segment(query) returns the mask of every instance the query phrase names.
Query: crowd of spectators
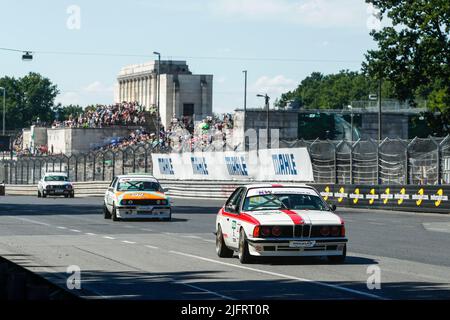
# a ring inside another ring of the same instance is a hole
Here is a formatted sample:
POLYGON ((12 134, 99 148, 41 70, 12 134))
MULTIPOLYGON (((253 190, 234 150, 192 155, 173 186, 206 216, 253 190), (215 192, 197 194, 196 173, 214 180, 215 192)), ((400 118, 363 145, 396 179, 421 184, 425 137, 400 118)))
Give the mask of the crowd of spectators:
POLYGON ((134 131, 127 137, 119 137, 111 139, 108 143, 95 149, 97 151, 113 150, 112 151, 122 150, 130 146, 148 145, 155 146, 159 144, 162 147, 182 148, 185 150, 203 149, 216 142, 222 145, 227 143, 227 139, 231 139, 232 135, 233 125, 232 115, 228 114, 214 116, 208 116, 195 126, 191 117, 174 118, 167 130, 162 127, 160 132, 159 139, 155 133, 150 133, 142 128, 134 131))
POLYGON ((55 120, 52 125, 52 128, 64 127, 75 128, 100 128, 118 125, 126 126, 131 125, 137 126, 142 125, 146 122, 144 110, 144 107, 136 102, 123 102, 110 105, 99 105, 87 107, 84 113, 74 117, 71 114, 68 119, 61 121, 55 120))
POLYGON ((151 143, 155 146, 158 142, 155 133, 150 133, 146 131, 142 128, 135 130, 127 137, 120 137, 114 138, 105 145, 99 147, 94 150, 97 151, 104 151, 109 150, 116 151, 125 149, 130 146, 137 146, 146 144, 151 143))

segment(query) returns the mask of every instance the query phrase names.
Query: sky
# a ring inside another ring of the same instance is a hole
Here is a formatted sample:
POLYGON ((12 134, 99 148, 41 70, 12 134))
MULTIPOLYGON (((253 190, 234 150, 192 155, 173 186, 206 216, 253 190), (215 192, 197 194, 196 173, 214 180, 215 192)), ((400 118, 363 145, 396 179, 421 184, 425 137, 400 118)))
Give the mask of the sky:
POLYGON ((316 71, 326 74, 345 69, 360 70, 365 51, 377 47, 369 34, 373 21, 372 10, 364 0, 131 0, 124 1, 108 0, 38 0, 0 0, 0 47, 33 51, 33 61, 22 62, 20 52, 0 51, 0 76, 22 77, 32 71, 42 74, 58 86, 60 93, 55 101, 64 105, 71 104, 87 105, 99 103, 108 104, 113 102, 117 75, 122 67, 130 64, 143 63, 155 59, 154 51, 160 52, 163 59, 186 60, 193 74, 214 74, 213 95, 213 111, 218 113, 229 112, 243 107, 244 93, 244 70, 248 71, 247 107, 261 107, 264 101, 255 94, 269 94, 272 102, 286 91, 295 89, 303 78, 316 71))

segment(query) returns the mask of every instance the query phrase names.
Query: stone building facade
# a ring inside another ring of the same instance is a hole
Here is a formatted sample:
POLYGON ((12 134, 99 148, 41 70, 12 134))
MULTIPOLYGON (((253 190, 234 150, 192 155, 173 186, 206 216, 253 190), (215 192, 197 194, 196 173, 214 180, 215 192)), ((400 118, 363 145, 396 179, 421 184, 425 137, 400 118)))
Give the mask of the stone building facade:
MULTIPOLYGON (((161 60, 160 71, 160 111, 161 121, 164 127, 168 128, 173 117, 180 118, 184 116, 192 117, 196 120, 200 120, 206 116, 212 115, 212 99, 213 75, 193 75, 185 61, 161 60)), ((117 101, 136 101, 143 105, 149 110, 157 106, 158 61, 156 60, 147 63, 127 66, 122 68, 117 78, 118 82, 118 91, 115 96, 117 101)))

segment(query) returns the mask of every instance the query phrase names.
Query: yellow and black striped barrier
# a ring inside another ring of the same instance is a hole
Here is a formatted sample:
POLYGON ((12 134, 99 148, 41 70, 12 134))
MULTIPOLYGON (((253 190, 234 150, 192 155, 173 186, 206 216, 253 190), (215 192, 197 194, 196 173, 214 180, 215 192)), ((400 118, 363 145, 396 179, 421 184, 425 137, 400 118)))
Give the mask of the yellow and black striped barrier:
POLYGON ((442 213, 450 213, 450 185, 441 186, 383 185, 374 186, 362 185, 317 184, 315 186, 327 202, 335 204, 337 206, 363 208, 370 208, 409 211, 433 212, 442 213))

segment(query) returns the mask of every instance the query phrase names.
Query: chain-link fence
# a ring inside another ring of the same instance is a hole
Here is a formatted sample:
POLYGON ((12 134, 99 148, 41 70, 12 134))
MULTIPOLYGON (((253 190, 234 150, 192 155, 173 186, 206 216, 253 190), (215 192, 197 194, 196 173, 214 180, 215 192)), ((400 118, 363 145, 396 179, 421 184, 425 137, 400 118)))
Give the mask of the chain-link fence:
MULTIPOLYGON (((450 184, 450 136, 443 138, 434 138, 406 140, 392 139, 387 138, 379 143, 373 140, 359 140, 355 142, 322 140, 308 141, 300 140, 279 142, 279 148, 307 147, 310 154, 315 182, 319 183, 375 185, 379 184, 400 185, 410 184, 417 185, 429 185, 450 184)), ((238 146, 233 146, 221 141, 216 141, 209 144, 181 145, 175 148, 155 146, 149 143, 120 150, 106 150, 71 156, 20 157, 16 159, 0 159, 0 182, 11 184, 36 184, 45 171, 56 171, 67 172, 71 181, 110 181, 115 175, 135 172, 152 173, 153 169, 151 154, 155 152, 186 152, 190 151, 203 152, 226 151, 239 150, 238 146)))

